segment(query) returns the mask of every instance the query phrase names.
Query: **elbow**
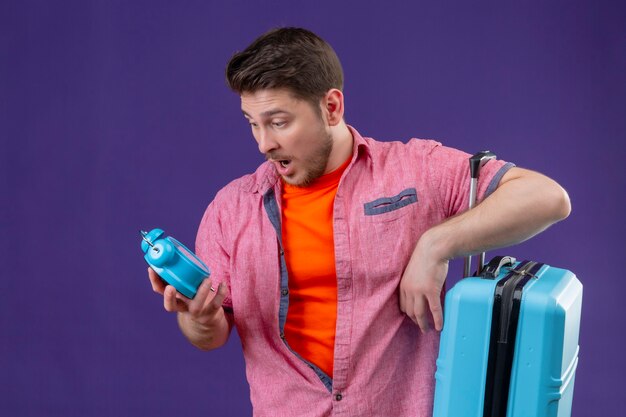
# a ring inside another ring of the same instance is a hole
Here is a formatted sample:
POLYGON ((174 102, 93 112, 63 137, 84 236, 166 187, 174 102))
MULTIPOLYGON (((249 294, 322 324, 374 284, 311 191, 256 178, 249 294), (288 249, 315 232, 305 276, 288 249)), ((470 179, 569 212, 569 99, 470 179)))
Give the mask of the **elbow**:
POLYGON ((565 189, 555 182, 553 185, 553 192, 551 193, 552 207, 552 213, 554 222, 557 222, 566 219, 571 213, 572 208, 570 199, 568 194, 565 189))
POLYGON ((572 210, 571 203, 569 196, 566 191, 562 188, 563 194, 563 201, 564 199, 563 206, 563 215, 562 219, 566 218, 570 215, 572 210))
POLYGON ((190 341, 196 348, 202 351, 208 352, 219 348, 226 344, 228 338, 223 338, 219 339, 214 339, 199 341, 190 341))
POLYGON ((217 349, 223 345, 224 344, 218 344, 220 345, 214 344, 196 344, 192 343, 195 347, 201 351, 206 352, 208 352, 217 349))

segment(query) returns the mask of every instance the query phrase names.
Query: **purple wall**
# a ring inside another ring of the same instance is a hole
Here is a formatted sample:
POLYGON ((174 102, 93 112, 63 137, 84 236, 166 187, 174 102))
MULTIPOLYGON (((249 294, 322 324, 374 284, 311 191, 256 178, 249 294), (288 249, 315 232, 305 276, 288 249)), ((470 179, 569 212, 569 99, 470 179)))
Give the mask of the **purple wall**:
POLYGON ((548 174, 568 189, 573 203, 572 217, 531 241, 504 251, 522 258, 533 258, 573 270, 585 284, 580 357, 573 416, 611 416, 626 408, 624 343, 623 258, 626 253, 624 141, 626 137, 626 15, 623 3, 572 1, 514 5, 492 2, 437 5, 430 1, 403 6, 363 6, 363 2, 312 1, 300 5, 295 2, 191 1, 89 1, 39 2, 4 0, 0 5, 0 92, 2 276, 0 283, 0 414, 4 416, 164 416, 183 411, 188 416, 224 415, 245 416, 251 413, 240 345, 235 335, 224 349, 202 354, 187 343, 149 285, 139 246, 139 230, 160 227, 191 246, 200 217, 217 190, 230 180, 254 169, 262 159, 239 111, 239 99, 225 88, 223 70, 229 57, 271 26, 302 25, 319 33, 334 46, 345 67, 347 120, 364 134, 384 140, 429 137, 470 152, 489 147, 502 158, 548 174))

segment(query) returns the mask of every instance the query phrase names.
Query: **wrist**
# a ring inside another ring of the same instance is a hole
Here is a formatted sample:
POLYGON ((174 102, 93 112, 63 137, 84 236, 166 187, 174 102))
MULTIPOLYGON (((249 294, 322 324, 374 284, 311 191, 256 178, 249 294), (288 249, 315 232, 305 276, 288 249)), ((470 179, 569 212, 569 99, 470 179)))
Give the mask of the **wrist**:
POLYGON ((183 333, 192 344, 202 350, 210 350, 221 346, 226 342, 229 331, 229 327, 223 310, 221 307, 218 312, 212 315, 212 319, 199 321, 188 313, 178 313, 178 324, 183 333))
POLYGON ((416 250, 431 259, 435 259, 439 261, 445 262, 449 261, 455 257, 455 242, 453 238, 450 238, 443 225, 439 225, 427 230, 420 238, 417 245, 416 250))
POLYGON ((189 312, 178 312, 178 320, 180 324, 197 331, 198 332, 205 332, 210 330, 218 325, 224 317, 224 312, 222 308, 220 308, 212 314, 195 315, 189 312))

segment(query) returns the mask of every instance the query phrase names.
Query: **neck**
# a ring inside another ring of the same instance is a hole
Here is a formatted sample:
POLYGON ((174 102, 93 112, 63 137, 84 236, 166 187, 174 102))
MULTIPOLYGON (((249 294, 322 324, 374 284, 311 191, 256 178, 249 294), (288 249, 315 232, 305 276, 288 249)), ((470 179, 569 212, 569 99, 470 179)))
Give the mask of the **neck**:
POLYGON ((331 133, 333 140, 333 147, 326 167, 325 174, 333 171, 340 167, 348 158, 352 154, 353 148, 353 136, 343 120, 339 124, 331 127, 331 133))

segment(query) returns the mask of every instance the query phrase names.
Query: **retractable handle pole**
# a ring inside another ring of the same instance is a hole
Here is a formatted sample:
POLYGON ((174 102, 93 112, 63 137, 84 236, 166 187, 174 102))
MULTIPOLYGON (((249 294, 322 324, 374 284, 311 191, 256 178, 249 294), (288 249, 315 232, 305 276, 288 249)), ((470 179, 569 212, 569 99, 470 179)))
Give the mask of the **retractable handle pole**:
MULTIPOLYGON (((475 207, 477 196, 477 192, 478 178, 480 170, 489 160, 497 158, 495 154, 486 150, 485 151, 481 151, 472 156, 469 160, 471 177, 470 182, 469 209, 471 209, 475 207)), ((465 258, 464 267, 464 276, 467 277, 471 275, 471 255, 465 258)), ((483 251, 478 258, 478 267, 477 272, 479 273, 483 269, 485 258, 485 254, 483 251)))

